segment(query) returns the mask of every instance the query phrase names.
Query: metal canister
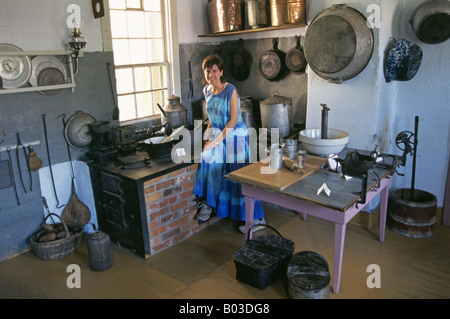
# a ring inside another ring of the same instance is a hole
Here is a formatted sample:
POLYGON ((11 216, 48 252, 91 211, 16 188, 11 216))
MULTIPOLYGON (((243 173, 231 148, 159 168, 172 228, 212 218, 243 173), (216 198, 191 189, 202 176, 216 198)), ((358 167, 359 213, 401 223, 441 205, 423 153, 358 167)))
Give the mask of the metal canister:
POLYGON ((105 270, 109 268, 113 265, 113 258, 110 239, 109 235, 101 231, 97 231, 90 235, 87 239, 89 258, 90 268, 95 271, 101 271, 105 270))
POLYGON ((255 123, 254 119, 252 102, 251 101, 250 96, 242 95, 240 100, 241 108, 241 115, 244 122, 248 128, 253 128, 255 127, 255 123))
POLYGON ((305 0, 288 0, 287 6, 288 16, 288 20, 290 24, 306 24, 306 7, 305 0))
POLYGON ((269 25, 270 21, 269 0, 248 0, 247 4, 248 8, 248 22, 249 26, 253 28, 253 29, 265 27, 269 25))
POLYGON ((289 24, 288 11, 288 5, 287 0, 270 0, 271 25, 274 26, 278 26, 286 24, 289 24))
POLYGON ((260 106, 261 124, 263 128, 270 129, 275 128, 279 129, 279 136, 283 138, 287 138, 293 131, 294 127, 293 116, 292 103, 292 99, 287 97, 280 96, 274 93, 273 92, 272 96, 261 101, 260 102, 260 106))
POLYGON ((162 123, 167 120, 171 120, 171 127, 176 128, 186 125, 187 121, 187 111, 183 104, 180 103, 180 97, 179 97, 173 95, 168 98, 168 102, 170 102, 166 106, 164 110, 166 115, 161 114, 162 123))

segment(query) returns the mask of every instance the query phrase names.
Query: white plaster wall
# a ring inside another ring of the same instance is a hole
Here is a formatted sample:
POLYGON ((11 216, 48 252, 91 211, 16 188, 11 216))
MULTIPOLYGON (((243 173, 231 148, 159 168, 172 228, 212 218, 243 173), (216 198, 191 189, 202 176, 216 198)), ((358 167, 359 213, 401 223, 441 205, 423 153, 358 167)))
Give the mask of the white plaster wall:
POLYGON ((92 12, 91 0, 47 0, 43 1, 39 0, 0 0, 0 43, 8 43, 13 44, 26 51, 37 50, 65 50, 70 33, 66 23, 67 17, 71 14, 66 12, 67 6, 71 4, 76 4, 80 6, 81 12, 81 17, 84 23, 82 28, 83 36, 87 38, 88 43, 84 51, 89 52, 103 50, 101 27, 100 19, 95 19, 92 12))

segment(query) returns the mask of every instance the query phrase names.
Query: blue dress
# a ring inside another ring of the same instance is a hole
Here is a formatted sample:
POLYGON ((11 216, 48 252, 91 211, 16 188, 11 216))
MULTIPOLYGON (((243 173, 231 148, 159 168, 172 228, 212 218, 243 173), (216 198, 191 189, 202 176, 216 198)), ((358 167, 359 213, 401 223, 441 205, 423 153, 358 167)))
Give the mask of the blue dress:
MULTIPOLYGON (((234 220, 245 220, 245 198, 242 194, 242 189, 241 184, 224 178, 224 175, 243 167, 249 164, 249 140, 247 128, 241 116, 240 104, 240 100, 238 97, 239 104, 238 122, 226 137, 224 141, 217 146, 209 150, 202 153, 202 161, 197 171, 193 193, 199 197, 203 198, 209 206, 215 208, 216 216, 224 218, 229 217, 234 220)), ((209 85, 204 88, 204 93, 207 107, 207 111, 213 134, 213 136, 217 136, 226 126, 230 119, 230 102, 234 90, 238 91, 231 83, 227 83, 223 90, 217 95, 211 94, 211 86, 209 85)), ((259 219, 264 217, 262 204, 259 200, 255 200, 254 219, 259 219)))

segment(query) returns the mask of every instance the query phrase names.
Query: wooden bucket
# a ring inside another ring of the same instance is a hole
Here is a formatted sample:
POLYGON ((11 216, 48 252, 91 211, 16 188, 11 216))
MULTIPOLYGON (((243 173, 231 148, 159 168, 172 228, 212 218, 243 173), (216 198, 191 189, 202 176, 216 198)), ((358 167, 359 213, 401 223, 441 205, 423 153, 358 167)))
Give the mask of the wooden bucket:
POLYGON ((434 195, 425 191, 419 190, 414 190, 412 199, 410 196, 411 192, 410 189, 398 189, 391 194, 389 202, 388 211, 387 226, 393 231, 401 235, 412 238, 425 238, 433 236, 436 231, 436 207, 437 201, 434 195))

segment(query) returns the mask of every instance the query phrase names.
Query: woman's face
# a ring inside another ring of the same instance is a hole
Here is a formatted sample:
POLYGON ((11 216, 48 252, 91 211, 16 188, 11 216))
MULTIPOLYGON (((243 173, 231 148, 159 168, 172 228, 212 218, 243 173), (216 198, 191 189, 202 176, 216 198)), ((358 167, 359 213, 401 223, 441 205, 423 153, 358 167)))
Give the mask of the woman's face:
POLYGON ((223 71, 219 70, 218 66, 214 64, 212 67, 205 70, 204 69, 204 74, 206 81, 210 84, 214 86, 220 85, 221 81, 221 77, 223 76, 223 71))

